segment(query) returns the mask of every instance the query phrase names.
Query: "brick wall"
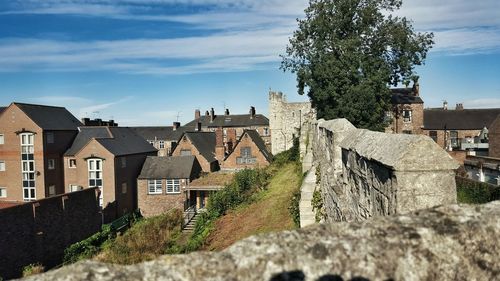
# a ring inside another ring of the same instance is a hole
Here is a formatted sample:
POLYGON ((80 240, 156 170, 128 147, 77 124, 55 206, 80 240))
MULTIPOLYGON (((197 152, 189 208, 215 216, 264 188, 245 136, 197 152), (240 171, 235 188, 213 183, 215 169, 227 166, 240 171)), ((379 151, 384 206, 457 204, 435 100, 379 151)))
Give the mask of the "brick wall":
POLYGON ((500 158, 500 116, 496 118, 496 119, 492 124, 489 129, 489 156, 491 157, 500 158))
POLYGON ((241 169, 248 168, 263 167, 269 165, 269 162, 260 151, 259 149, 248 135, 245 135, 240 141, 236 147, 233 153, 230 154, 224 162, 222 166, 223 169, 241 169), (256 162, 252 164, 238 164, 237 158, 241 157, 241 148, 250 146, 251 152, 251 156, 256 158, 256 162))
POLYGON ((196 157, 202 168, 203 172, 212 172, 218 170, 218 166, 217 163, 209 163, 199 152, 196 148, 187 137, 185 137, 181 140, 180 140, 172 154, 172 156, 181 156, 181 151, 184 150, 190 150, 192 155, 196 157))
POLYGON ((98 202, 95 188, 56 196, 0 210, 0 220, 3 226, 0 230, 0 276, 4 278, 12 278, 19 277, 23 266, 37 262, 48 268, 58 265, 62 262, 64 251, 69 245, 87 238, 100 230, 101 218, 98 208, 98 202))
POLYGON ((405 131, 411 132, 411 134, 421 134, 423 125, 423 104, 399 104, 394 106, 393 110, 393 114, 396 116, 393 120, 391 127, 389 131, 396 133, 402 133, 405 131), (403 116, 403 110, 411 110, 411 121, 405 123, 403 116))
POLYGON ((144 179, 139 179, 137 184, 138 188, 138 205, 142 215, 145 217, 149 217, 159 215, 167 212, 174 209, 178 209, 184 211, 185 203, 187 199, 187 195, 185 189, 188 180, 185 179, 181 180, 181 192, 177 194, 166 194, 166 181, 164 178, 162 181, 162 194, 148 194, 148 180, 144 179))

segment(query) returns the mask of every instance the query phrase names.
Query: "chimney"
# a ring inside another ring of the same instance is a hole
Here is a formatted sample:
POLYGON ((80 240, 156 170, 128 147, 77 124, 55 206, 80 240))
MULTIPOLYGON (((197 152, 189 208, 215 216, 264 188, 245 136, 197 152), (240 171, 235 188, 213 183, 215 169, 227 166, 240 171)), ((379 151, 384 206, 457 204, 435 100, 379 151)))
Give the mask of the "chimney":
POLYGON ((195 120, 199 119, 201 116, 200 110, 198 109, 196 109, 195 112, 195 120))
POLYGON ((255 117, 256 111, 254 106, 251 106, 250 109, 249 113, 250 115, 250 119, 253 119, 255 117))
POLYGON ((205 116, 209 116, 209 112, 208 109, 205 113, 205 116))
POLYGON ((413 91, 414 95, 418 97, 419 95, 419 82, 417 81, 418 82, 414 82, 413 89, 413 91))
POLYGON ((90 120, 90 118, 82 118, 82 122, 84 125, 85 126, 89 126, 90 120))
POLYGON ((215 117, 215 113, 214 108, 211 108, 210 113, 210 122, 213 122, 215 117))
POLYGON ((225 157, 225 149, 223 139, 223 132, 222 127, 218 127, 215 132, 216 134, 216 142, 215 153, 216 158, 221 164, 225 157))
POLYGON ((448 103, 445 99, 445 101, 443 101, 443 110, 447 110, 448 108, 448 103))
POLYGON ((463 104, 464 103, 457 103, 456 106, 455 110, 463 110, 464 109, 463 104))
POLYGON ((173 131, 176 131, 180 126, 180 122, 173 122, 173 131))
POLYGON ((201 127, 202 123, 201 122, 197 122, 196 124, 195 131, 200 132, 201 131, 201 127))
POLYGON ((226 116, 230 115, 229 109, 225 109, 225 114, 226 116))
POLYGON ((227 147, 228 153, 231 153, 233 151, 234 145, 235 143, 236 145, 236 129, 232 128, 228 128, 227 131, 227 147))

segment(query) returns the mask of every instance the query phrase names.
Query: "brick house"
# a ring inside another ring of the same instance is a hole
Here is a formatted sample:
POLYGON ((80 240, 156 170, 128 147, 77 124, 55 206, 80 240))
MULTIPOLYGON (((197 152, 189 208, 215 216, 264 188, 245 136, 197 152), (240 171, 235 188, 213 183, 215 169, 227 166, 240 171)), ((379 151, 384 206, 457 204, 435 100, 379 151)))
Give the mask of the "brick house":
POLYGON ((225 159, 222 165, 223 169, 237 169, 252 168, 268 166, 272 159, 272 155, 268 150, 264 142, 258 133, 254 130, 245 130, 236 145, 234 149, 225 159))
POLYGON ((240 138, 244 131, 249 129, 257 131, 269 148, 271 144, 271 134, 269 128, 269 119, 265 116, 261 114, 256 114, 256 109, 252 106, 249 111, 249 114, 230 114, 229 109, 225 110, 224 115, 217 115, 212 107, 211 111, 206 111, 204 116, 201 117, 200 110, 195 110, 195 119, 185 125, 190 131, 196 131, 199 126, 199 130, 213 132, 218 128, 222 128, 223 132, 223 140, 226 151, 231 152, 233 149, 238 139, 240 138))
POLYGON ((182 135, 176 147, 172 153, 172 156, 187 156, 192 155, 196 157, 202 168, 203 172, 212 172, 216 171, 220 169, 219 161, 215 158, 216 152, 216 136, 214 132, 186 132, 182 134, 182 135))
POLYGON ((157 150, 142 138, 133 132, 130 128, 122 127, 80 127, 79 132, 73 144, 64 155, 64 168, 65 178, 64 182, 68 193, 83 188, 98 187, 101 191, 99 201, 103 212, 104 222, 108 222, 120 216, 137 208, 137 179, 147 156, 156 156, 157 150))
POLYGON ((423 121, 424 103, 419 94, 419 84, 417 83, 411 88, 397 88, 391 89, 391 97, 392 111, 387 113, 387 117, 390 121, 389 125, 386 129, 386 132, 391 133, 421 134, 422 134, 423 121))
POLYGON ((490 126, 489 129, 489 156, 492 157, 496 158, 500 158, 500 114, 490 126))
POLYGON ((17 201, 32 201, 64 193, 63 154, 71 145, 78 132, 78 127, 82 124, 69 111, 62 107, 18 103, 14 102, 0 112, 0 200, 17 201))
POLYGON ((138 206, 143 216, 147 217, 159 215, 173 209, 178 209, 183 211, 193 204, 189 201, 195 202, 194 196, 190 196, 190 192, 186 188, 190 182, 199 176, 202 170, 200 165, 195 156, 176 156, 174 157, 147 157, 137 181, 138 191, 138 206))
POLYGON ((187 131, 194 131, 193 128, 187 127, 181 127, 179 122, 174 122, 172 126, 166 126, 144 127, 132 127, 130 128, 150 143, 158 150, 158 156, 171 156, 174 149, 183 133, 187 131))

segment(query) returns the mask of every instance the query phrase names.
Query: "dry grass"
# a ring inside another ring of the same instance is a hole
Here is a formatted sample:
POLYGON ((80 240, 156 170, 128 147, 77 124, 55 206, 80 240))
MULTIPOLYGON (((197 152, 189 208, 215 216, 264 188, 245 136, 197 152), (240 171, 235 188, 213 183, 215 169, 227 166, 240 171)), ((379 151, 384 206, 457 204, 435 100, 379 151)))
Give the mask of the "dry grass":
POLYGON ((190 183, 190 186, 216 186, 218 185, 223 186, 231 182, 234 176, 234 173, 224 172, 217 172, 215 173, 210 173, 203 176, 195 180, 190 183))
POLYGON ((242 206, 222 217, 215 222, 215 227, 209 236, 203 249, 206 250, 221 250, 228 247, 237 241, 255 234, 292 229, 295 227, 287 207, 290 206, 293 193, 299 186, 301 181, 300 174, 297 172, 295 164, 290 163, 276 171, 268 186, 267 190, 263 191, 258 195, 258 199, 252 204, 242 206))

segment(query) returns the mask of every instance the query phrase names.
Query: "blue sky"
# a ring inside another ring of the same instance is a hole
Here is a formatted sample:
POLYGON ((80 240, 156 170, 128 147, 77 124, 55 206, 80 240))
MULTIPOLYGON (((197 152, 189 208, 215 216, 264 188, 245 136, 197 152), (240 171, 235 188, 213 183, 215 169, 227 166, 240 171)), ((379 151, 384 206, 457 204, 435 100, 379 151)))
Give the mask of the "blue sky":
MULTIPOLYGON (((283 91, 292 102, 306 99, 297 95, 294 76, 279 70, 280 58, 296 25, 295 19, 302 16, 308 0, 235 0, 13 0, 0 2, 0 106, 15 101, 67 106, 77 117, 113 118, 122 125, 169 125, 179 117, 179 121, 186 122, 192 120, 196 107, 203 111, 213 107, 220 113, 227 107, 233 113, 246 113, 251 105, 256 106, 258 112, 267 114, 267 93, 270 89, 283 91)), ((428 57, 426 65, 417 69, 420 76, 421 94, 428 107, 437 107, 446 99, 450 105, 461 102, 468 108, 500 107, 500 0, 471 1, 467 0, 406 0, 398 14, 412 18, 417 31, 434 31, 436 44, 428 57)))

